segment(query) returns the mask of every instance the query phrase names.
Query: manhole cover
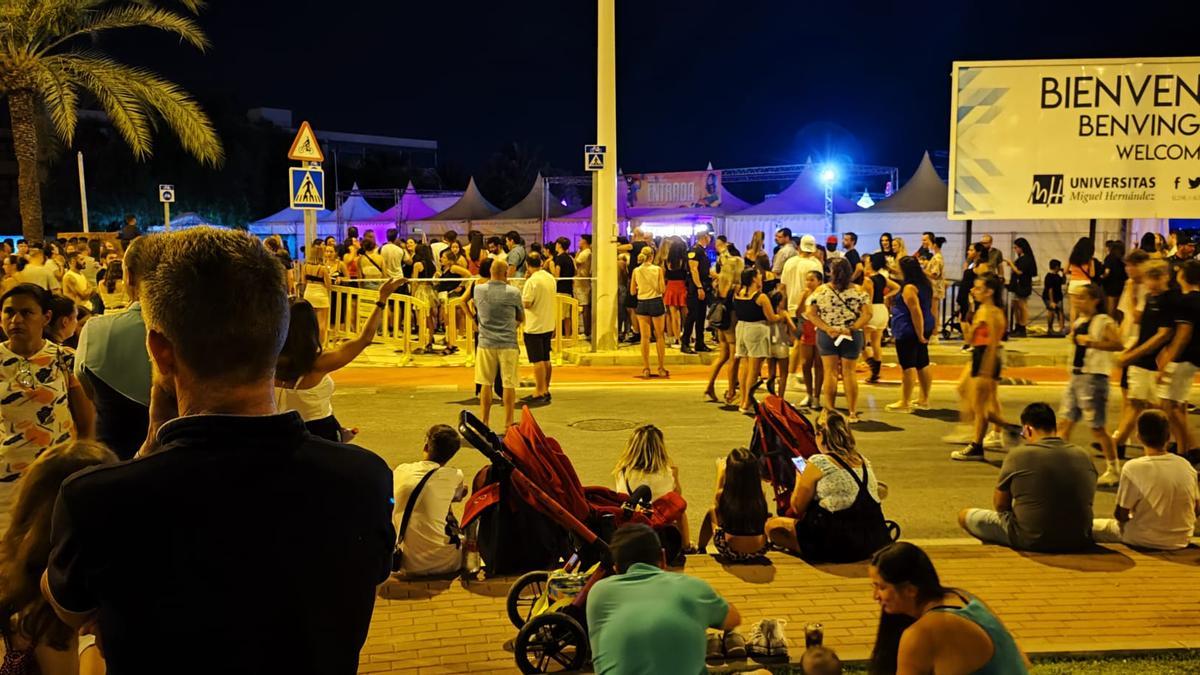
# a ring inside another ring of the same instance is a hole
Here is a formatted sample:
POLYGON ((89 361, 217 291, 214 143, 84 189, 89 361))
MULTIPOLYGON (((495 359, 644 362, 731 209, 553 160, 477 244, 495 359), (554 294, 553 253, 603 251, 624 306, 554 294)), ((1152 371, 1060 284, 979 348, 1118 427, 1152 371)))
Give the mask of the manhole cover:
POLYGON ((638 423, 627 420, 616 418, 597 418, 581 420, 568 425, 584 431, 604 432, 628 430, 635 428, 638 423))

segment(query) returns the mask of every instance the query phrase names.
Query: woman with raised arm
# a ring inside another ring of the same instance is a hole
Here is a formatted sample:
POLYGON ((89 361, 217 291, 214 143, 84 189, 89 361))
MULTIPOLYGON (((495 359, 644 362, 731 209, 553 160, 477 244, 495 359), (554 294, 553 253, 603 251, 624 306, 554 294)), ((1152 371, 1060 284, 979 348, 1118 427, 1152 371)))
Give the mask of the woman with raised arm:
POLYGON ((332 350, 325 351, 319 339, 320 332, 316 313, 309 301, 301 300, 292 304, 287 338, 277 360, 275 383, 276 403, 278 411, 297 410, 311 433, 335 442, 346 442, 353 438, 354 431, 344 430, 334 415, 332 405, 334 383, 330 374, 348 365, 370 344, 380 328, 387 298, 406 281, 402 277, 385 281, 379 290, 379 298, 361 333, 355 338, 332 350))

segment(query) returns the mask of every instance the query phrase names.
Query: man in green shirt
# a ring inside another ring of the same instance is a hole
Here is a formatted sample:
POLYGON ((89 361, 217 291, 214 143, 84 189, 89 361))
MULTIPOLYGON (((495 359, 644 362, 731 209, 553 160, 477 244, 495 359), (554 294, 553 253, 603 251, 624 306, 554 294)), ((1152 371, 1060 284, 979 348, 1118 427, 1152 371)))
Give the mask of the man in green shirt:
POLYGON ((586 611, 594 669, 596 674, 647 675, 694 675, 707 672, 705 662, 706 628, 731 630, 740 624, 740 616, 736 609, 721 597, 704 580, 665 571, 665 558, 658 536, 646 525, 635 524, 622 527, 614 534, 610 546, 618 575, 597 582, 589 593, 586 611))

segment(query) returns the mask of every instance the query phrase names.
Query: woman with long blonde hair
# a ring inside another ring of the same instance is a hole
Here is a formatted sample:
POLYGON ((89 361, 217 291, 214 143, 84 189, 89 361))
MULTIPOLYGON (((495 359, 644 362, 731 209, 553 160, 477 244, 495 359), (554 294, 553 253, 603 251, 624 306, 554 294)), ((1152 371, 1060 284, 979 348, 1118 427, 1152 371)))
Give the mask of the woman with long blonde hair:
POLYGON ((765 234, 762 230, 758 230, 753 233, 752 238, 747 246, 744 258, 746 267, 755 265, 759 255, 765 253, 764 248, 765 234))
POLYGON ((25 469, 13 509, 11 524, 0 540, 0 608, 0 633, 3 637, 5 665, 18 664, 14 672, 37 672, 48 675, 103 672, 103 662, 92 636, 79 637, 74 629, 62 622, 41 593, 40 582, 48 564, 51 548, 51 523, 55 502, 63 482, 71 475, 87 467, 118 462, 117 456, 102 444, 91 441, 74 441, 50 447, 25 469), (86 643, 83 649, 78 648, 80 642, 86 643))
MULTIPOLYGON (((662 431, 652 423, 637 428, 630 437, 625 449, 614 467, 615 490, 630 495, 641 486, 648 487, 651 501, 671 492, 682 495, 678 479, 678 468, 668 456, 662 431)), ((682 512, 677 524, 686 551, 693 550, 686 512, 682 512)))

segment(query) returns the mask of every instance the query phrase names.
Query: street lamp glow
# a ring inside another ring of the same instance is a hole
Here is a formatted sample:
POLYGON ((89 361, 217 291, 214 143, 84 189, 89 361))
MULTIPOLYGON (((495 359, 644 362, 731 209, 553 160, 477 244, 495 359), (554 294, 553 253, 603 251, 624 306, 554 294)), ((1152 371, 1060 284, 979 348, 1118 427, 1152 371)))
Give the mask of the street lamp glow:
POLYGON ((832 167, 827 166, 820 172, 820 178, 823 183, 827 185, 833 184, 837 178, 837 171, 832 167))

